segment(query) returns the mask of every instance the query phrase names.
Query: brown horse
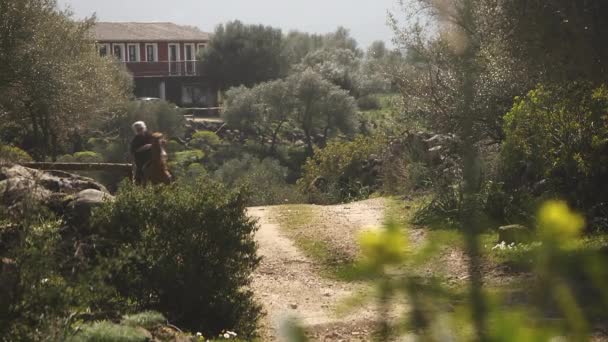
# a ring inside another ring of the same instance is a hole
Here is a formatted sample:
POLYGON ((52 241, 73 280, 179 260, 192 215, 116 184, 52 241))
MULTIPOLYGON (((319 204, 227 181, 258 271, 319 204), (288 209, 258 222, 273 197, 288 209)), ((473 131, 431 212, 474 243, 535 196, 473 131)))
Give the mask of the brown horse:
POLYGON ((151 160, 144 165, 143 166, 143 179, 142 181, 143 185, 152 184, 152 185, 163 184, 167 184, 171 183, 172 179, 171 173, 169 171, 167 165, 167 155, 165 151, 166 141, 161 133, 152 133, 151 160))

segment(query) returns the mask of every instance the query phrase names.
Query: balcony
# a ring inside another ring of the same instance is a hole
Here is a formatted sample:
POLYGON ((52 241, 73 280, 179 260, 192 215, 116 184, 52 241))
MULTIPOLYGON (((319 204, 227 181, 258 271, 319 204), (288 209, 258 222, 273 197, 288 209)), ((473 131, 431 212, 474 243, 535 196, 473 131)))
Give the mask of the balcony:
POLYGON ((160 62, 127 62, 125 63, 128 69, 133 75, 135 77, 172 77, 195 76, 200 76, 199 67, 198 69, 197 61, 164 61, 160 62))

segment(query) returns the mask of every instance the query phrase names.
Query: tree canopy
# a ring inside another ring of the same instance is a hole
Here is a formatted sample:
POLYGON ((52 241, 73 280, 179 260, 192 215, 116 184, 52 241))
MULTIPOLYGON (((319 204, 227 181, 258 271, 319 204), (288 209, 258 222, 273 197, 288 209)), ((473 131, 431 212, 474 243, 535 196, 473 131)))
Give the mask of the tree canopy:
POLYGON ((206 78, 221 90, 225 90, 231 87, 243 85, 252 86, 258 83, 276 79, 284 75, 285 65, 282 54, 282 30, 268 26, 258 25, 246 25, 239 21, 232 21, 218 26, 215 31, 209 44, 203 51, 201 57, 201 69, 206 78))
POLYGON ((10 133, 11 142, 22 145, 37 158, 56 157, 70 136, 77 133, 105 114, 116 104, 125 101, 130 90, 130 77, 113 59, 100 57, 91 41, 90 30, 94 22, 94 18, 79 22, 72 20, 69 12, 58 11, 55 0, 26 0, 22 1, 0 0, 0 119, 0 129, 5 137, 10 133), (14 133, 17 126, 20 133, 14 133))

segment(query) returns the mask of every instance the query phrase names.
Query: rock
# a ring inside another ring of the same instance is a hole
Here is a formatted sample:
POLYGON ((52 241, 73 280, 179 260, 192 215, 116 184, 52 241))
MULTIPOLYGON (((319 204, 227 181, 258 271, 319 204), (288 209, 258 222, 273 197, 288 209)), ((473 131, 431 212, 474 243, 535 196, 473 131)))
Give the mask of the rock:
POLYGON ((499 227, 499 239, 498 243, 504 242, 508 245, 513 243, 515 244, 526 243, 530 242, 533 238, 533 231, 523 225, 519 225, 511 225, 499 227))
POLYGON ((72 217, 81 220, 86 220, 88 219, 93 208, 97 207, 101 205, 105 202, 114 200, 113 196, 105 192, 99 190, 93 189, 87 189, 78 193, 68 202, 67 207, 68 211, 72 217))
POLYGON ((65 201, 69 197, 80 193, 85 190, 93 190, 103 193, 108 194, 107 188, 92 179, 69 173, 60 171, 42 171, 28 168, 18 165, 0 168, 0 204, 10 208, 26 200, 33 200, 41 202, 51 208, 54 209, 65 201))
POLYGON ((290 304, 290 308, 294 310, 296 310, 298 307, 298 305, 296 304, 290 304))

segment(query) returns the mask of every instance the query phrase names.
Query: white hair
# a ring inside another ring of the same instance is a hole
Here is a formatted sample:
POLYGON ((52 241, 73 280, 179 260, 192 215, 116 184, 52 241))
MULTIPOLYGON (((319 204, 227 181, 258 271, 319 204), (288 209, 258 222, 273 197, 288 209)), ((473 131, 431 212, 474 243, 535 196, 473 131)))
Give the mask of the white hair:
POLYGON ((136 131, 139 129, 147 130, 147 128, 145 122, 141 121, 136 121, 132 126, 133 130, 136 131))

